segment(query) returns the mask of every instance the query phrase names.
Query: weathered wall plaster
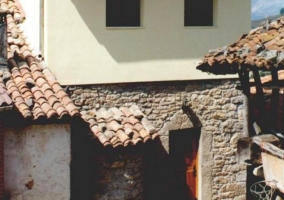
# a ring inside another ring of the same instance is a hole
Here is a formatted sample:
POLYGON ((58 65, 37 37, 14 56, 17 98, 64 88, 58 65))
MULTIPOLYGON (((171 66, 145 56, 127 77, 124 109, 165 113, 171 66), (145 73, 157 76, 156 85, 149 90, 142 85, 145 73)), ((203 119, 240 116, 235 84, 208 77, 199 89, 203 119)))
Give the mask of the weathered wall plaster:
MULTIPOLYGON (((82 86, 72 87, 71 96, 77 106, 81 107, 81 110, 86 110, 103 107, 111 107, 130 106, 134 104, 138 105, 140 109, 155 126, 159 130, 161 143, 165 152, 169 151, 169 131, 194 127, 201 127, 201 131, 199 155, 200 155, 199 174, 200 184, 199 199, 206 200, 246 199, 246 166, 242 164, 238 164, 236 154, 236 140, 244 135, 244 113, 243 96, 241 92, 235 89, 236 85, 236 80, 203 80, 201 81, 158 82, 146 83, 136 83, 82 86), (188 115, 183 114, 181 109, 185 96, 189 101, 189 106, 190 110, 188 115)), ((158 169, 154 174, 161 173, 162 169, 158 169)))
POLYGON ((5 187, 7 192, 10 196, 11 200, 22 200, 26 199, 31 200, 65 200, 70 199, 70 129, 69 125, 53 125, 35 125, 26 127, 19 130, 7 128, 5 132, 5 143, 4 147, 5 155, 5 187))

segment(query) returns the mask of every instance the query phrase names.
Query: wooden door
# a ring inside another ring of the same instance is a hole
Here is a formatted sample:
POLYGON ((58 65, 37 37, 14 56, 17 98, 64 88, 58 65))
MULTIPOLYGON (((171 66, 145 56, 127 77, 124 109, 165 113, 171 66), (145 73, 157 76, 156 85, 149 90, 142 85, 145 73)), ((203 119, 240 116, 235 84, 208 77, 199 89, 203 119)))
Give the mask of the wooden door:
POLYGON ((189 196, 191 196, 191 199, 197 199, 198 195, 198 170, 197 172, 198 164, 198 144, 199 142, 197 137, 194 137, 190 138, 190 144, 185 155, 185 158, 184 158, 186 166, 186 183, 189 189, 189 196))
POLYGON ((173 168, 174 192, 173 196, 177 197, 181 200, 197 200, 198 198, 198 150, 200 134, 200 128, 192 128, 190 129, 184 129, 170 132, 170 156, 173 168))

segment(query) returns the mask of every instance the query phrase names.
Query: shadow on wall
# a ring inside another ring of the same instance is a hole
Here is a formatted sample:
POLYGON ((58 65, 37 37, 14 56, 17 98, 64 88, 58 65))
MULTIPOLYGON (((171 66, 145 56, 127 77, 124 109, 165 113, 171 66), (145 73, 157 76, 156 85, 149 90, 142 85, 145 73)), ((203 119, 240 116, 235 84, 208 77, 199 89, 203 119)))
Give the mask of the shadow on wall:
MULTIPOLYGON (((146 1, 142 1, 142 27, 134 28, 106 28, 105 21, 105 1, 101 0, 97 1, 81 0, 71 0, 85 24, 99 43, 104 46, 110 55, 118 62, 125 62, 153 60, 180 60, 192 58, 198 58, 206 53, 208 49, 212 48, 217 38, 214 37, 216 29, 210 29, 207 31, 200 31, 200 29, 185 29, 183 25, 183 1, 180 1, 180 3, 174 4, 170 1, 163 1, 163 9, 161 6, 161 1, 151 1, 150 3, 146 1), (207 38, 211 38, 205 41, 200 46, 200 41, 204 40, 207 38), (161 8, 165 11, 161 12, 161 8)), ((92 41, 87 44, 82 46, 82 48, 88 46, 92 41)), ((84 48, 81 52, 87 51, 84 48)))
MULTIPOLYGON (((96 139, 92 139, 90 135, 88 126, 80 119, 74 119, 71 124, 71 140, 72 148, 71 177, 71 200, 92 199, 98 199, 105 194, 110 194, 114 192, 127 191, 131 191, 128 193, 133 193, 134 189, 140 191, 139 188, 141 188, 143 199, 150 200, 174 200, 178 198, 180 200, 190 200, 187 196, 188 190, 185 180, 185 173, 178 177, 176 172, 183 172, 176 170, 176 158, 174 152, 180 152, 172 148, 169 153, 165 149, 163 142, 159 139, 147 143, 134 146, 117 148, 109 148, 103 147, 96 139), (133 177, 130 185, 124 183, 129 183, 129 177, 133 177), (137 156, 142 158, 140 162, 137 156), (122 187, 124 190, 117 190, 122 187), (141 176, 142 182, 139 181, 141 176)), ((183 129, 183 135, 191 136, 187 129, 183 129)), ((168 145, 173 144, 173 141, 169 141, 170 137, 168 135, 168 145)), ((194 127, 198 127, 199 123, 193 124, 194 127)), ((186 144, 187 140, 182 142, 186 144)))

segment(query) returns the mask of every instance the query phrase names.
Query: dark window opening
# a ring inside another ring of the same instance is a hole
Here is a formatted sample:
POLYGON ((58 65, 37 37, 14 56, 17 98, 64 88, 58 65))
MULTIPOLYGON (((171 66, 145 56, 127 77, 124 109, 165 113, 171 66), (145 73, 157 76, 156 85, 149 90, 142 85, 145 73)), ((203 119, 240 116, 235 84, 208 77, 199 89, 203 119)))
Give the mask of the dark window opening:
POLYGON ((185 0, 184 3, 184 26, 213 26, 213 0, 185 0))
POLYGON ((140 0, 106 0, 106 26, 109 27, 136 27, 140 26, 140 0))

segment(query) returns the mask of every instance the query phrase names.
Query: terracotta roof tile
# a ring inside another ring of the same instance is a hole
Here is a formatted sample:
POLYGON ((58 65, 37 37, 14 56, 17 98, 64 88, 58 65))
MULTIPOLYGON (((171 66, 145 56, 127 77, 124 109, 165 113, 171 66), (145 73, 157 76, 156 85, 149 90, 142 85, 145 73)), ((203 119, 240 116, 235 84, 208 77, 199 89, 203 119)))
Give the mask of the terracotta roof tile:
POLYGON ((256 66, 259 68, 264 70, 269 69, 275 65, 284 67, 284 56, 280 54, 284 51, 284 17, 282 17, 271 23, 267 22, 264 25, 250 31, 248 34, 244 34, 238 41, 230 45, 224 47, 209 51, 209 54, 205 55, 202 61, 196 68, 203 71, 210 72, 216 74, 228 74, 237 73, 240 66, 248 66, 246 67, 256 66))
MULTIPOLYGON (((10 10, 7 14, 8 34, 8 45, 7 49, 8 55, 8 69, 4 70, 0 70, 0 105, 4 103, 9 104, 13 102, 21 114, 26 118, 30 118, 34 119, 55 117, 60 118, 66 115, 72 116, 80 114, 78 109, 64 90, 57 81, 51 71, 47 68, 42 56, 34 56, 17 24, 21 23, 26 18, 22 8, 17 0, 0 0, 0 9, 10 10), (4 83, 1 79, 5 79, 4 83)), ((136 145, 139 143, 144 143, 154 139, 159 136, 153 125, 146 119, 144 115, 136 105, 129 108, 123 107, 119 109, 114 107, 107 110, 103 108, 99 110, 94 109, 87 112, 81 112, 81 116, 88 124, 95 137, 105 146, 109 146, 116 147, 121 146, 136 145)), ((217 58, 222 60, 222 57, 217 58)))
POLYGON ((33 108, 33 112, 32 110, 34 119, 39 119, 37 118, 41 117, 45 116, 45 114, 41 108, 41 106, 37 103, 36 102, 33 108))
POLYGON ((19 28, 18 24, 23 22, 25 18, 25 14, 18 0, 0 0, 0 9, 5 12, 6 10, 7 18, 7 39, 8 45, 7 49, 8 55, 8 69, 0 70, 0 97, 0 106, 5 103, 9 105, 13 102, 17 108, 24 117, 30 117, 34 119, 41 117, 49 118, 54 117, 60 118, 66 115, 72 116, 80 114, 78 108, 73 103, 66 93, 56 80, 54 76, 46 66, 42 57, 33 55, 31 50, 26 41, 22 31, 19 28), (5 79, 4 83, 1 79, 5 79), (11 98, 7 95, 11 95, 11 98))
POLYGON ((123 107, 119 109, 114 107, 107 110, 104 108, 97 110, 91 110, 87 112, 85 111, 81 112, 83 119, 88 123, 91 130, 96 138, 105 146, 111 145, 113 147, 122 146, 135 145, 141 142, 144 143, 148 141, 153 140, 159 136, 156 130, 152 124, 145 117, 143 113, 139 110, 137 106, 132 106, 131 108, 127 108, 123 107), (134 117, 136 112, 138 118, 134 117))
POLYGON ((0 96, 1 100, 0 102, 0 106, 9 105, 13 104, 12 103, 12 100, 8 94, 6 90, 7 89, 4 89, 0 84, 0 96))

